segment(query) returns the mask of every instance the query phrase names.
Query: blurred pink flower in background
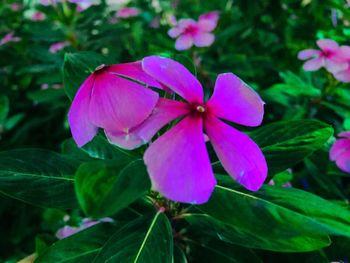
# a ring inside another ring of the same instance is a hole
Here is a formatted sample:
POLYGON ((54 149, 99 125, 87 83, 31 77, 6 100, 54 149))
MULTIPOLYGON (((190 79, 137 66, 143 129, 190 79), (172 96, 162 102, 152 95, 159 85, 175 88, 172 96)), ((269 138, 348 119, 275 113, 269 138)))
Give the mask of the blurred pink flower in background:
POLYGON ((50 46, 49 51, 49 52, 54 53, 56 53, 61 50, 69 44, 66 42, 57 42, 55 43, 54 43, 50 46))
POLYGON ((118 18, 128 18, 138 16, 140 14, 140 10, 138 8, 130 7, 124 7, 120 9, 115 13, 115 17, 118 18))
POLYGON ((308 60, 304 63, 303 67, 305 71, 314 71, 318 70, 324 66, 329 72, 334 73, 347 69, 348 65, 347 59, 350 59, 350 52, 347 46, 339 46, 334 40, 328 39, 321 39, 316 42, 320 49, 320 50, 313 49, 309 49, 303 50, 298 53, 298 58, 301 60, 308 60))
POLYGON ((176 50, 185 50, 190 48, 194 45, 198 47, 206 47, 211 45, 215 41, 215 36, 211 32, 216 28, 219 17, 219 11, 212 11, 204 14, 199 17, 198 21, 191 19, 180 19, 173 28, 168 31, 168 35, 172 38, 177 38, 175 45, 176 50))
POLYGON ((80 226, 75 227, 71 226, 65 226, 57 231, 56 233, 56 237, 59 239, 62 239, 70 236, 76 233, 93 226, 100 223, 110 223, 115 221, 111 218, 103 218, 98 220, 94 220, 86 218, 84 218, 80 226))
POLYGON ((19 11, 22 7, 22 5, 18 3, 14 3, 10 4, 10 9, 13 11, 19 11))
POLYGON ((339 168, 340 169, 345 172, 350 173, 350 131, 346 131, 348 132, 343 132, 338 135, 340 138, 336 140, 336 141, 331 148, 330 153, 330 160, 336 162, 336 164, 339 168))
POLYGON ((45 20, 46 17, 45 14, 39 11, 37 11, 31 16, 31 20, 34 21, 41 21, 45 20))
POLYGON ((0 46, 11 42, 18 42, 22 39, 19 37, 14 36, 14 32, 11 32, 7 34, 0 40, 0 46))
POLYGON ((93 5, 95 5, 96 1, 94 0, 69 0, 69 2, 74 3, 78 6, 77 7, 78 12, 79 12, 83 11, 87 9, 93 5))

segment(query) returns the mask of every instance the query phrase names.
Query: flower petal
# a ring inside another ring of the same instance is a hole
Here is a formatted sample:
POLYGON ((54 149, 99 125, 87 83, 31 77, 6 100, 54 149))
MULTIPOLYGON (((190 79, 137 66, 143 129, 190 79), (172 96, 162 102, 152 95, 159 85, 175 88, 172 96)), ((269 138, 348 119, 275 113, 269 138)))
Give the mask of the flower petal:
POLYGON ((191 34, 183 34, 179 36, 175 43, 175 48, 180 51, 188 49, 192 47, 193 43, 193 39, 191 34))
POLYGON ((215 36, 213 34, 209 33, 199 33, 193 36, 194 45, 198 47, 205 47, 209 46, 214 42, 215 38, 215 36))
POLYGON ((339 45, 334 40, 330 39, 321 39, 316 42, 319 47, 324 51, 336 51, 339 47, 339 45))
POLYGON ((138 84, 132 81, 119 77, 108 72, 104 72, 97 75, 91 97, 89 113, 90 119, 96 126, 111 130, 127 131, 143 122, 151 113, 158 100, 158 95, 157 93, 138 84))
POLYGON ((134 149, 150 141, 155 134, 165 125, 171 121, 184 115, 188 113, 190 109, 187 104, 177 101, 161 98, 160 98, 150 117, 146 119, 143 123, 136 127, 132 129, 127 133, 122 131, 113 131, 105 130, 106 135, 111 143, 115 144, 120 147, 129 150, 134 149))
POLYGON ((346 68, 346 70, 334 73, 334 77, 339 81, 343 82, 348 83, 350 82, 350 67, 349 65, 347 70, 346 68))
POLYGON ((307 50, 303 50, 298 53, 298 59, 303 60, 305 60, 310 59, 310 58, 319 56, 321 53, 321 51, 313 49, 305 49, 307 50))
POLYGON ((249 190, 253 191, 257 191, 262 185, 267 176, 267 166, 265 158, 257 144, 246 135, 221 121, 213 117, 206 118, 204 125, 207 136, 208 135, 216 153, 224 168, 228 173, 232 177, 239 183, 249 190))
POLYGON ((330 160, 335 161, 342 155, 347 152, 350 152, 350 140, 348 139, 338 139, 332 146, 330 150, 330 160))
POLYGON ((304 63, 303 68, 306 71, 315 71, 319 70, 323 65, 324 67, 324 60, 321 56, 320 58, 317 58, 311 59, 308 61, 304 63))
POLYGON ((325 67, 329 72, 334 73, 340 72, 346 70, 348 67, 348 63, 344 61, 335 60, 331 59, 325 59, 325 67))
POLYGON ((79 147, 81 147, 91 140, 96 134, 98 129, 94 124, 90 122, 89 117, 87 113, 89 110, 89 106, 91 97, 91 91, 94 83, 95 75, 90 75, 83 83, 75 96, 68 114, 68 120, 73 138, 79 147))
POLYGON ((208 32, 212 31, 216 28, 219 17, 219 12, 217 11, 213 11, 204 14, 199 17, 198 21, 198 25, 202 31, 208 32))
POLYGON ((112 65, 108 67, 108 71, 137 81, 152 87, 162 88, 160 84, 155 80, 143 71, 142 68, 141 61, 137 61, 137 62, 118 64, 112 65))
POLYGON ((146 165, 154 188, 166 197, 174 201, 197 204, 205 203, 209 198, 216 184, 204 140, 202 128, 203 124, 201 118, 188 116, 170 130, 156 140, 145 152, 144 159, 146 165))
POLYGON ((219 75, 216 81, 214 92, 212 96, 207 103, 210 113, 220 118, 243 125, 250 126, 256 126, 260 125, 263 119, 264 111, 264 103, 258 94, 240 79, 232 73, 225 73, 219 75))
POLYGON ((183 31, 183 30, 177 27, 173 27, 175 28, 170 28, 172 29, 168 30, 168 35, 172 38, 177 38, 183 31))
POLYGON ((171 59, 157 56, 150 56, 144 58, 142 62, 142 66, 144 71, 152 77, 166 86, 188 101, 192 103, 203 103, 203 88, 199 82, 184 66, 177 62, 171 59))

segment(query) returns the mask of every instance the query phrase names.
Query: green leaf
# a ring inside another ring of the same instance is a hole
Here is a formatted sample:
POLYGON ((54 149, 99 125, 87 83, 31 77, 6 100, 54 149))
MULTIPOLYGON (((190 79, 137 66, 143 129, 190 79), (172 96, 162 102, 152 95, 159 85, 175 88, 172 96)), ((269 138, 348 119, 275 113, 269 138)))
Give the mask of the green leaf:
POLYGON ((162 212, 158 212, 155 216, 144 216, 129 223, 118 231, 108 240, 94 260, 93 263, 107 262, 112 263, 112 262, 135 263, 173 263, 173 244, 172 229, 169 220, 162 212))
POLYGON ((136 160, 129 163, 112 161, 108 162, 102 161, 98 161, 86 163, 80 166, 76 174, 76 191, 79 202, 84 212, 91 217, 102 217, 112 215, 131 204, 146 193, 151 187, 150 181, 145 167, 142 160, 136 160))
POLYGON ((74 191, 74 174, 80 163, 74 159, 70 159, 62 155, 45 150, 35 149, 23 149, 19 150, 15 150, 0 152, 0 193, 36 206, 45 207, 60 208, 65 209, 78 207, 74 191))
POLYGON ((289 71, 284 73, 280 73, 281 77, 285 83, 274 84, 274 85, 266 90, 262 93, 264 98, 269 101, 280 104, 284 106, 289 106, 291 100, 300 97, 304 98, 307 97, 317 97, 321 95, 321 91, 313 86, 310 82, 311 81, 307 82, 298 76, 289 71))
MULTIPOLYGON (((3 125, 8 115, 9 111, 9 100, 7 96, 0 96, 0 125, 3 125)), ((0 132, 1 134, 1 130, 0 132)))
POLYGON ((81 155, 79 156, 89 157, 97 159, 109 160, 113 160, 116 162, 129 162, 135 158, 127 152, 109 143, 106 139, 101 136, 96 136, 93 140, 85 145, 81 149, 77 146, 73 139, 66 140, 62 146, 62 151, 64 154, 81 155))
POLYGON ((261 148, 268 163, 269 171, 270 175, 280 172, 292 167, 314 151, 319 149, 325 145, 325 144, 333 134, 333 128, 327 124, 316 120, 297 120, 295 121, 278 122, 266 125, 249 133, 251 137, 261 148))
POLYGON ((91 262, 100 250, 103 245, 116 230, 111 224, 101 223, 58 241, 51 246, 46 250, 36 259, 35 263, 80 263, 91 262))
POLYGON ((248 249, 238 246, 234 245, 218 240, 213 239, 208 242, 199 242, 192 240, 188 240, 193 249, 191 256, 196 259, 196 262, 204 262, 227 263, 240 263, 244 262, 255 263, 263 263, 256 255, 252 250, 248 249))
POLYGON ((275 204, 289 209, 309 217, 323 225, 327 229, 329 234, 332 234, 350 237, 350 213, 349 206, 344 201, 344 205, 347 205, 347 208, 336 204, 326 200, 311 193, 294 188, 283 188, 264 185, 255 195, 275 204))
POLYGON ((96 68, 102 64, 107 64, 108 59, 94 52, 80 52, 78 53, 66 53, 64 58, 63 73, 63 77, 65 89, 67 95, 72 101, 80 86, 84 81, 96 68))
POLYGON ((317 250, 330 244, 330 241, 324 226, 310 218, 288 209, 284 207, 255 196, 222 186, 217 186, 209 202, 197 207, 201 210, 222 223, 214 225, 215 221, 209 223, 217 228, 214 231, 220 233, 221 228, 223 233, 217 235, 226 235, 225 241, 249 247, 275 251, 288 252, 301 252, 317 250), (234 230, 231 234, 230 228, 234 230), (228 225, 225 228, 222 224, 228 225))

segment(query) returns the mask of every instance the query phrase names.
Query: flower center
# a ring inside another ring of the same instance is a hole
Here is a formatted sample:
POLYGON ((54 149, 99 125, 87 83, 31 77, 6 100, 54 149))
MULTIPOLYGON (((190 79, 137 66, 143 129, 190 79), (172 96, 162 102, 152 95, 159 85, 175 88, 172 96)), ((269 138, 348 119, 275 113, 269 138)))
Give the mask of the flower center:
POLYGON ((204 113, 206 111, 204 106, 200 105, 198 105, 197 107, 196 105, 196 110, 200 113, 204 113))

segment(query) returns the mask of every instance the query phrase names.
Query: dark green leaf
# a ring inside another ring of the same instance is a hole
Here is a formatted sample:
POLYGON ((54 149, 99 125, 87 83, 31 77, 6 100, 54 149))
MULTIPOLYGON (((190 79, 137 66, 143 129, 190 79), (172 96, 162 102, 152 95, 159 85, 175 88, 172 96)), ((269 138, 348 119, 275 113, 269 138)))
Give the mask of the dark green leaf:
POLYGON ((155 215, 150 217, 149 216, 145 216, 131 222, 118 231, 108 240, 94 260, 94 263, 106 262, 111 263, 121 263, 172 263, 173 261, 173 242, 172 231, 170 223, 166 216, 163 213, 159 212, 155 215))
POLYGON ((76 184, 75 184, 77 196, 80 204, 85 213, 92 217, 100 217, 112 215, 131 204, 147 192, 151 186, 147 172, 142 160, 137 160, 129 163, 112 161, 108 162, 100 161, 86 163, 80 166, 76 174, 76 184))
POLYGON ((266 125, 260 128, 255 130, 249 134, 254 141, 260 146, 267 160, 269 169, 269 174, 272 175, 276 173, 292 167, 314 151, 317 150, 323 146, 333 134, 333 130, 331 126, 316 120, 297 120, 295 121, 278 122, 266 125))
MULTIPOLYGON (((217 186, 209 202, 198 207, 198 208, 227 226, 234 229, 236 233, 240 233, 241 240, 240 245, 254 248, 258 248, 268 250, 289 252, 294 251, 312 251, 329 245, 330 241, 324 226, 310 218, 278 205, 258 197, 222 186, 217 186)), ((234 234, 230 234, 229 228, 224 228, 224 231, 235 238, 227 237, 227 241, 237 244, 237 236, 234 234)), ((218 228, 223 227, 218 224, 218 228)))
POLYGON ((294 188, 284 188, 265 185, 264 187, 259 190, 256 195, 265 200, 307 216, 317 221, 323 225, 328 229, 328 233, 331 234, 340 235, 350 237, 350 213, 349 206, 344 201, 344 205, 348 206, 347 208, 336 204, 326 200, 311 193, 294 188))
POLYGON ((0 152, 0 192, 8 196, 35 205, 43 207, 65 208, 74 208, 78 206, 74 191, 74 181, 73 176, 80 162, 56 153, 45 150, 33 149, 22 149, 3 152, 0 152))
POLYGON ((66 238, 58 241, 51 246, 38 257, 35 262, 38 263, 81 263, 92 262, 93 258, 97 255, 103 245, 113 233, 116 229, 109 224, 100 223, 66 238))

